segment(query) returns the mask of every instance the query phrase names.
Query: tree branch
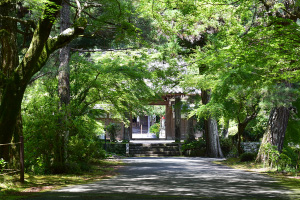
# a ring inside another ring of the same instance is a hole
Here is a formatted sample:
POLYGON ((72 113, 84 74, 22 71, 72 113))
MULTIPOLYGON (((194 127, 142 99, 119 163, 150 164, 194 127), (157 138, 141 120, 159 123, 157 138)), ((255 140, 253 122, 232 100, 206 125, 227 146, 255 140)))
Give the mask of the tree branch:
POLYGON ((121 51, 132 50, 136 50, 140 48, 131 48, 115 49, 81 49, 71 48, 71 51, 86 52, 98 52, 113 51, 121 51))
POLYGON ((75 16, 76 19, 76 16, 81 17, 81 13, 83 9, 81 6, 80 2, 77 0, 75 0, 76 4, 77 4, 77 8, 75 16))
POLYGON ((49 74, 52 74, 52 72, 48 72, 40 74, 39 75, 33 78, 29 81, 29 84, 33 83, 35 81, 40 78, 49 74))
POLYGON ((13 21, 18 22, 24 25, 31 26, 34 30, 36 27, 36 25, 34 21, 32 20, 23 20, 19 18, 8 16, 4 16, 0 14, 0 19, 8 20, 12 20, 13 21))
POLYGON ((119 9, 120 12, 118 17, 119 19, 122 15, 121 5, 119 1, 118 0, 114 0, 117 2, 119 9))
POLYGON ((251 27, 253 27, 256 15, 257 15, 257 7, 255 7, 255 9, 252 19, 251 25, 247 28, 246 28, 245 32, 240 35, 240 37, 242 37, 248 33, 250 31, 251 27))

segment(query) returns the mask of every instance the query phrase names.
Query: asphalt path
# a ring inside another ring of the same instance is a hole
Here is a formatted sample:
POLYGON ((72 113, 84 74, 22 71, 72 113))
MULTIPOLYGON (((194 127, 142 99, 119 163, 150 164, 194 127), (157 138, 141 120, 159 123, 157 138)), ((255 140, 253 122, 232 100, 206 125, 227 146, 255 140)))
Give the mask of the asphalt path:
POLYGON ((42 193, 37 196, 25 199, 42 200, 55 200, 66 199, 70 200, 101 199, 113 200, 116 199, 197 199, 230 200, 249 200, 282 199, 300 199, 300 196, 298 196, 291 191, 279 185, 277 181, 272 178, 265 175, 230 168, 225 166, 212 163, 216 159, 206 158, 187 158, 181 157, 169 158, 128 158, 123 161, 129 164, 119 170, 119 175, 113 178, 89 184, 68 187, 53 191, 42 193))

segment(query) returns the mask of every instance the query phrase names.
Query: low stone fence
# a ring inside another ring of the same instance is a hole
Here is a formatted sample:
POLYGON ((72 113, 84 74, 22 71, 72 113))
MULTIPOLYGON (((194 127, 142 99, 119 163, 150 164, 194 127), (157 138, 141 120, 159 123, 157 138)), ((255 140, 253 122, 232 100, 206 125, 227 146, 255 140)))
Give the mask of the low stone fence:
POLYGON ((244 152, 257 153, 259 149, 260 145, 260 142, 242 142, 241 145, 242 149, 243 147, 244 152))

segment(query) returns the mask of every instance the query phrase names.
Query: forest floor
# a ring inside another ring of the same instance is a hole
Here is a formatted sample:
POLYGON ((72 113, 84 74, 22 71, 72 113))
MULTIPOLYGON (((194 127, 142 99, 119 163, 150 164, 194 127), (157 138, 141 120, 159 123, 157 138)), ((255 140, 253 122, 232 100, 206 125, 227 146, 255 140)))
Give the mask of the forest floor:
POLYGON ((109 159, 105 160, 100 160, 96 162, 91 165, 91 169, 87 172, 79 174, 71 174, 49 175, 39 175, 25 174, 25 184, 20 184, 18 175, 12 176, 0 176, 0 200, 9 200, 20 199, 28 197, 37 193, 50 191, 73 185, 81 184, 85 184, 113 177, 117 174, 116 170, 124 166, 124 163, 117 159, 109 159))

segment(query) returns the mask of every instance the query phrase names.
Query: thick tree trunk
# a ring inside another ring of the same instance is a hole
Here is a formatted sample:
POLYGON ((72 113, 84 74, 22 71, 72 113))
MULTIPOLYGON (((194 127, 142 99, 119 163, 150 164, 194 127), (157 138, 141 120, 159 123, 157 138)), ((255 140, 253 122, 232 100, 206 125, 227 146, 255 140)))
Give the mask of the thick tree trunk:
MULTIPOLYGON (((38 24, 33 26, 29 24, 30 28, 35 28, 34 33, 30 45, 20 63, 18 63, 19 57, 16 43, 17 31, 15 12, 16 1, 14 0, 13 1, 0 2, 0 26, 1 57, 0 68, 0 143, 9 143, 12 138, 14 129, 16 125, 18 116, 21 109, 21 104, 26 87, 32 76, 42 68, 47 61, 51 53, 67 44, 80 34, 82 34, 86 25, 85 21, 80 22, 73 28, 56 37, 49 37, 55 19, 59 11, 59 7, 56 5, 61 5, 62 0, 49 0, 50 3, 45 4, 45 8, 38 24)), ((8 155, 7 149, 0 149, 0 157, 6 158, 8 155)))
MULTIPOLYGON (((5 92, 2 95, 0 111, 0 128, 1 132, 0 137, 0 144, 4 144, 9 143, 12 141, 13 134, 15 130, 16 123, 19 112, 20 114, 21 105, 21 101, 23 97, 24 91, 20 91, 14 88, 10 89, 13 84, 11 84, 4 88, 5 92)), ((0 146, 0 158, 2 158, 7 161, 9 161, 9 146, 0 146)))
POLYGON ((182 106, 181 98, 180 96, 176 96, 175 99, 175 142, 180 142, 181 138, 181 104, 182 106))
POLYGON ((265 133, 264 134, 263 138, 256 161, 261 162, 265 161, 266 156, 264 150, 264 145, 268 143, 277 147, 277 150, 281 153, 283 148, 283 144, 288 123, 290 112, 288 108, 283 106, 277 108, 273 108, 270 114, 270 115, 267 128, 265 133))
MULTIPOLYGON (((220 157, 224 157, 220 146, 218 131, 217 126, 217 121, 214 119, 210 117, 209 117, 205 120, 204 124, 205 128, 206 140, 206 153, 208 157, 214 157, 216 158, 220 157)), ((210 99, 209 91, 207 90, 202 90, 201 93, 202 98, 202 102, 204 105, 208 103, 210 99)))
MULTIPOLYGON (((63 164, 67 158, 67 149, 69 137, 69 132, 67 127, 69 114, 70 114, 68 107, 70 100, 70 85, 69 81, 70 75, 69 63, 70 55, 70 49, 69 44, 60 49, 60 53, 59 57, 60 63, 58 71, 59 71, 58 78, 58 94, 60 99, 60 103, 59 108, 62 113, 62 117, 60 121, 61 131, 57 137, 60 141, 61 146, 56 146, 60 149, 55 153, 60 153, 63 155, 59 156, 58 155, 59 161, 63 166, 63 164)), ((70 11, 69 0, 63 0, 62 7, 60 13, 60 31, 61 33, 70 27, 70 11)))
POLYGON ((220 146, 218 131, 217 126, 217 122, 216 120, 212 118, 208 118, 205 123, 205 124, 207 127, 207 132, 208 132, 206 140, 206 144, 207 150, 206 148, 207 156, 210 157, 217 158, 222 157, 220 158, 224 157, 220 146))
MULTIPOLYGON (((13 21, 7 20, 0 20, 0 27, 1 54, 0 73, 0 132, 1 130, 0 139, 0 144, 5 144, 11 142, 18 114, 19 114, 21 102, 25 88, 20 86, 20 78, 18 74, 14 71, 19 63, 18 59, 17 42, 17 23, 13 21)), ((1 5, 0 8, 0 14, 7 16, 15 16, 16 11, 15 2, 9 2, 1 5)), ((0 146, 0 157, 9 162, 9 146, 0 146)))

